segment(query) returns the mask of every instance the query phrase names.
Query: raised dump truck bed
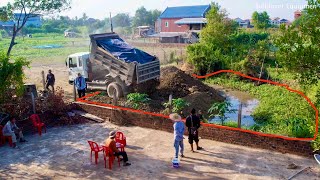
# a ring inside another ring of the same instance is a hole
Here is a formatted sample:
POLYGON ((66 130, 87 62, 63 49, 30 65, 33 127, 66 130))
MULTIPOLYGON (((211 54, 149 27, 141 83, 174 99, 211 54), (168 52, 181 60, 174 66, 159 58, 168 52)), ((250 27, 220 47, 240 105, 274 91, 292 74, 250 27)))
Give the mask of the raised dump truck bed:
MULTIPOLYGON (((116 96, 121 96, 130 92, 130 86, 142 83, 151 80, 160 78, 160 63, 158 58, 131 46, 114 33, 105 33, 103 34, 94 34, 90 35, 91 47, 90 55, 87 63, 83 61, 81 64, 87 65, 87 87, 90 89, 94 89, 107 90, 109 96, 118 95, 116 96)), ((85 59, 82 57, 78 57, 78 60, 85 59)), ((70 54, 68 63, 70 63, 70 54)), ((81 71, 85 71, 84 67, 81 71)), ((68 79, 72 81, 72 78, 68 79)), ((85 72, 81 74, 86 74, 85 72)))

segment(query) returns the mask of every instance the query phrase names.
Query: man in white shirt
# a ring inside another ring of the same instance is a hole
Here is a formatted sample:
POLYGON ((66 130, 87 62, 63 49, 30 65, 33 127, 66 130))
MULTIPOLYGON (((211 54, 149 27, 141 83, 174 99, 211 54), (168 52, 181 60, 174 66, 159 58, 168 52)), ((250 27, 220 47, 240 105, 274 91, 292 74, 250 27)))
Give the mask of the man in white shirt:
POLYGON ((10 119, 11 120, 7 122, 2 131, 4 132, 2 132, 4 136, 11 136, 13 145, 13 148, 15 148, 17 147, 16 142, 17 144, 17 139, 20 139, 20 142, 26 142, 26 141, 23 137, 22 131, 21 129, 17 127, 16 123, 16 119, 14 117, 10 119))

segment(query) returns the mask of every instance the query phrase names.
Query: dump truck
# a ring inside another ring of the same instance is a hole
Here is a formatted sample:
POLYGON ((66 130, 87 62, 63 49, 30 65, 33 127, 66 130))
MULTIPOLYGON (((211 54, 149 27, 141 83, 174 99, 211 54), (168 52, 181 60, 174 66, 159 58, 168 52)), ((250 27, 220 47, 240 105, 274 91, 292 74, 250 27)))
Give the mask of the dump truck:
POLYGON ((108 97, 115 97, 119 98, 133 91, 133 87, 139 84, 145 83, 148 81, 155 81, 159 80, 160 74, 160 62, 158 58, 138 49, 135 48, 128 44, 115 33, 106 33, 102 34, 95 34, 89 35, 91 43, 90 48, 90 52, 75 53, 68 56, 66 60, 66 65, 69 70, 69 83, 72 84, 79 72, 86 79, 87 89, 107 91, 108 97))

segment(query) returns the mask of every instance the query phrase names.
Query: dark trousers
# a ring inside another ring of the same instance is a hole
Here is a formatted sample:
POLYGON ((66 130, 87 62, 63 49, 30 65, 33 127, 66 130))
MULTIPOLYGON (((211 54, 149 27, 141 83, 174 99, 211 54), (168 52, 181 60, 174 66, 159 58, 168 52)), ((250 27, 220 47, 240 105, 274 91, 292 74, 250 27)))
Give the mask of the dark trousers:
POLYGON ((46 83, 46 90, 49 90, 49 86, 51 86, 53 93, 54 91, 54 83, 46 83))
POLYGON ((119 152, 114 154, 116 155, 114 156, 122 156, 123 157, 123 161, 126 162, 128 161, 128 157, 126 152, 119 152))
POLYGON ((77 90, 79 98, 86 96, 85 95, 85 89, 81 90, 77 90))

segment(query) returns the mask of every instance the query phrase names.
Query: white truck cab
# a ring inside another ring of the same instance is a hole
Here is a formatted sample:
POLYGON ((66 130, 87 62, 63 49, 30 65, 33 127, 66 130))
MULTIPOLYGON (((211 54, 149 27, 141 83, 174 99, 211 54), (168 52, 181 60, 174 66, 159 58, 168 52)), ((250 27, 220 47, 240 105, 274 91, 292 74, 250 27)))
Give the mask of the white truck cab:
POLYGON ((83 77, 87 80, 88 78, 88 69, 89 57, 90 53, 88 52, 82 52, 78 53, 72 54, 67 57, 66 62, 65 62, 68 69, 69 75, 69 82, 71 85, 76 78, 77 78, 79 72, 80 73, 81 73, 83 77))

